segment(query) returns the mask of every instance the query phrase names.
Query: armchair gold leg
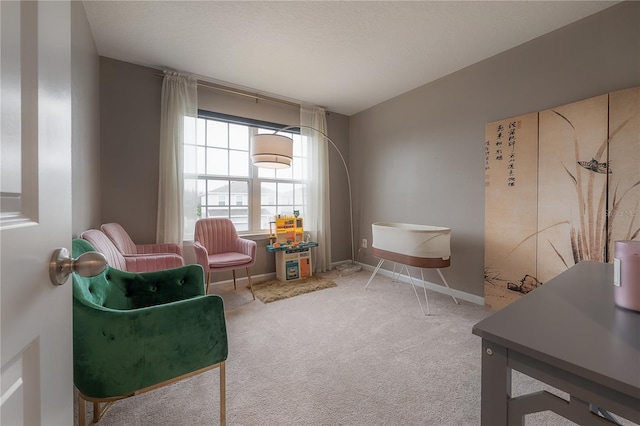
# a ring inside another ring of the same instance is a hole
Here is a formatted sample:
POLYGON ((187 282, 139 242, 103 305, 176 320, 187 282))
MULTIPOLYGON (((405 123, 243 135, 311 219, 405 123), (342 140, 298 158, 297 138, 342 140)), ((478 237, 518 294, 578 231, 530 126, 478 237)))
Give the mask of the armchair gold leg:
POLYGON ((234 290, 237 290, 236 283, 236 275, 235 270, 236 269, 232 270, 234 285, 234 290))
POLYGON ((211 272, 206 272, 205 275, 205 294, 208 294, 210 284, 211 276, 211 272))
POLYGON ((226 380, 225 361, 220 362, 220 424, 222 426, 226 426, 226 380))
POLYGON ((255 296, 253 290, 251 276, 248 267, 246 269, 248 281, 249 281, 250 290, 252 294, 253 298, 253 300, 255 300, 255 296))
POLYGON ((86 424, 86 403, 82 398, 79 392, 78 394, 78 401, 77 399, 78 407, 78 420, 79 426, 85 426, 86 424))
POLYGON ((93 407, 93 417, 92 424, 97 424, 105 413, 111 406, 116 400, 107 401, 105 405, 101 409, 100 402, 96 400, 90 401, 83 398, 81 393, 78 392, 78 422, 79 426, 86 426, 86 406, 87 402, 91 402, 93 407))
POLYGON ((94 401, 93 404, 93 423, 97 423, 100 419, 103 413, 100 410, 100 403, 94 401))

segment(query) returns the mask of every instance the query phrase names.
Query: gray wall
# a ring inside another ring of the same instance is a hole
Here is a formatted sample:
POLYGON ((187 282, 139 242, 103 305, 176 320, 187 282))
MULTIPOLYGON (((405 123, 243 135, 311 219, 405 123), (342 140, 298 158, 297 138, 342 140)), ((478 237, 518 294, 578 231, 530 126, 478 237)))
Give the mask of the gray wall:
MULTIPOLYGON (((330 203, 331 243, 331 255, 333 263, 352 259, 351 251, 349 211, 349 193, 345 168, 336 150, 330 147, 329 151, 330 175, 330 203)), ((331 139, 340 151, 349 167, 349 117, 335 113, 327 113, 327 125, 331 139)), ((354 227, 356 222, 354 217, 354 227)), ((357 246, 357 241, 353 243, 357 246)))
MULTIPOLYGON (((371 240, 371 224, 380 220, 452 227, 452 266, 442 272, 452 287, 478 296, 483 296, 484 256, 484 131, 486 123, 526 113, 538 111, 640 84, 640 2, 626 2, 548 34, 352 116, 350 120, 350 163, 354 184, 358 237, 371 240)), ((371 265, 377 263, 368 249, 362 251, 360 260, 371 265)), ((430 270, 424 279, 436 283, 441 282, 436 273, 430 270)))
POLYGON ((72 235, 76 238, 83 231, 100 225, 100 159, 99 155, 100 145, 99 86, 99 60, 82 2, 71 2, 71 68, 72 100, 72 235))
POLYGON ((101 174, 101 219, 103 223, 118 222, 127 230, 133 240, 139 244, 155 242, 157 215, 158 192, 160 113, 160 102, 162 79, 154 76, 155 70, 123 62, 100 57, 100 68, 101 174))
MULTIPOLYGON (((159 149, 160 105, 162 78, 155 75, 157 70, 102 57, 100 61, 101 176, 101 222, 119 222, 137 243, 155 242, 157 205, 159 149)), ((299 109, 288 106, 232 95, 200 87, 198 94, 200 108, 218 112, 285 124, 299 124, 299 109)), ((343 166, 334 152, 330 157, 332 223, 334 228, 332 234, 332 248, 334 261, 349 259, 348 216, 348 200, 343 166)), ((346 153, 348 146, 348 117, 332 113, 327 116, 330 136, 346 153)), ((265 251, 267 240, 260 240, 258 244, 258 260, 251 273, 256 275, 275 272, 274 254, 265 251)), ((212 278, 216 281, 230 278, 229 273, 212 278)))

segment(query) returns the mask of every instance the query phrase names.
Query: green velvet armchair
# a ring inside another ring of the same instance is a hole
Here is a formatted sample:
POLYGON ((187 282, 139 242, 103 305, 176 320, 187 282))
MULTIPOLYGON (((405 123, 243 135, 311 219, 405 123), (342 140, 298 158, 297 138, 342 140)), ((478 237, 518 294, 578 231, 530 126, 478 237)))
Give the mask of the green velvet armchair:
MULTIPOLYGON (((93 421, 97 423, 112 403, 215 368, 220 367, 220 424, 226 424, 225 362, 229 354, 223 300, 217 295, 205 295, 203 272, 201 265, 187 265, 178 268, 142 273, 132 273, 107 267, 105 271, 94 277, 83 277, 73 273, 73 330, 74 352, 74 383, 78 390, 79 425, 85 426, 85 402, 93 402, 93 421)), ((94 249, 86 240, 74 239, 72 249, 74 258, 94 249)))

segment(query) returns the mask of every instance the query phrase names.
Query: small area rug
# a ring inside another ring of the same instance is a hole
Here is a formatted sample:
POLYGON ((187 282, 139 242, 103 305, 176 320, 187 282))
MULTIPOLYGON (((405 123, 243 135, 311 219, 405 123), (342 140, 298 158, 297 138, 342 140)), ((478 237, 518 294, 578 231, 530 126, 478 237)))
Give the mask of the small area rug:
POLYGON ((302 294, 337 286, 335 282, 317 275, 293 281, 284 282, 276 279, 253 283, 253 290, 255 297, 265 303, 288 298, 302 294))

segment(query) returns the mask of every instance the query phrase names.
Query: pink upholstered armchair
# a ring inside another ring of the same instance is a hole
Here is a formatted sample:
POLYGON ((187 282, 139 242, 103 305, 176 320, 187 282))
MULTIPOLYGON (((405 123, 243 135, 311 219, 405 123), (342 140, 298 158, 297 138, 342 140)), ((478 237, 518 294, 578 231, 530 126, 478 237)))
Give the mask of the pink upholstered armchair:
POLYGON ((249 269, 255 262, 257 243, 251 240, 239 238, 232 221, 226 218, 206 218, 197 220, 195 225, 194 246, 197 263, 201 265, 206 273, 205 285, 208 289, 212 272, 233 271, 234 289, 236 289, 236 269, 245 268, 250 289, 254 299, 251 277, 249 269))
POLYGON ((84 231, 79 237, 87 241, 99 252, 105 255, 109 266, 120 270, 132 272, 145 272, 179 267, 184 265, 184 261, 182 257, 174 253, 161 253, 145 255, 136 255, 124 256, 107 236, 102 231, 95 229, 84 231))
POLYGON ((120 252, 125 256, 130 255, 161 253, 174 253, 182 257, 183 255, 182 248, 177 244, 135 244, 126 231, 119 223, 106 223, 101 226, 102 231, 113 243, 120 252))

